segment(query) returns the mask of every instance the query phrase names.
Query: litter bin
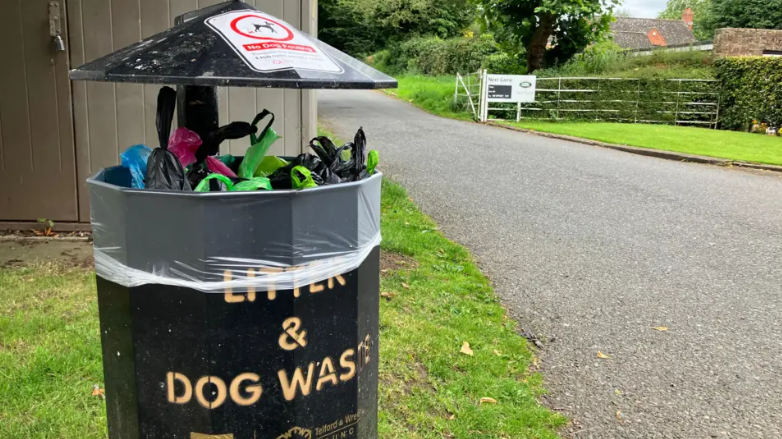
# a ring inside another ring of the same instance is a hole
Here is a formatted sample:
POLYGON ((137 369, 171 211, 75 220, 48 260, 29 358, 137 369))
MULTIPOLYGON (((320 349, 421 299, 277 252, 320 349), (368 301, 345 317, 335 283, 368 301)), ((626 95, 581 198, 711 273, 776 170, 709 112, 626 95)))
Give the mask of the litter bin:
MULTIPOLYGON (((110 439, 320 439, 377 438, 380 193, 382 174, 355 182, 303 190, 214 193, 131 189, 131 173, 123 166, 104 169, 89 180, 109 432, 110 439)), ((72 71, 71 79, 179 85, 179 125, 197 132, 210 132, 218 122, 215 86, 302 88, 394 88, 397 81, 239 1, 231 1, 179 17, 174 28, 72 71)))

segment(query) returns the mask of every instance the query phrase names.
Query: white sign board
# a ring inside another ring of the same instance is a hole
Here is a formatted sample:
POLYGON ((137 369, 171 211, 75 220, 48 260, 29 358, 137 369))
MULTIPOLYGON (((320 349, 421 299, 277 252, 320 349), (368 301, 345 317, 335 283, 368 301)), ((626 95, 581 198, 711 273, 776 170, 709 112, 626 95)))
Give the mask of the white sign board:
POLYGON ((527 103, 535 101, 536 87, 536 76, 512 75, 494 75, 487 75, 486 97, 488 102, 513 103, 527 103))
POLYGON ((270 15, 253 10, 242 10, 230 12, 207 19, 206 24, 219 34, 253 70, 264 73, 288 69, 301 69, 335 73, 342 73, 343 69, 325 53, 313 44, 310 38, 287 23, 270 15))

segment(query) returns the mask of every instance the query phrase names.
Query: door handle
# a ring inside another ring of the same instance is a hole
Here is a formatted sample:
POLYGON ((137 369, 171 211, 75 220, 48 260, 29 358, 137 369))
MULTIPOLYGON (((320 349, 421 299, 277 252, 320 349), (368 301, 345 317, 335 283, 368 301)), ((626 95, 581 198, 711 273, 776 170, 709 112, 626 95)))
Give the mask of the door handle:
POLYGON ((65 43, 62 37, 61 11, 60 6, 60 2, 56 0, 51 0, 49 3, 49 33, 52 39, 52 43, 53 47, 56 52, 62 52, 66 51, 65 43))

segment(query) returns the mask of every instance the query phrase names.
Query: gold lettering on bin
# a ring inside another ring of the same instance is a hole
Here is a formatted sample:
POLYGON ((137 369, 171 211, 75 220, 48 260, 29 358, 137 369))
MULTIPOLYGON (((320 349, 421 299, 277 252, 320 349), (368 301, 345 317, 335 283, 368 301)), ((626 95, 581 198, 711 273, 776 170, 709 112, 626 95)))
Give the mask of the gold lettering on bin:
POLYGON ((277 438, 275 439, 313 439, 312 434, 310 430, 299 427, 295 427, 277 438))
POLYGON ((234 435, 232 434, 209 435, 205 434, 197 433, 191 433, 190 439, 234 439, 234 435))
POLYGON ((306 347, 307 343, 306 339, 307 331, 300 331, 301 327, 301 319, 294 317, 292 317, 285 320, 282 326, 284 330, 284 333, 280 335, 278 342, 282 349, 288 351, 292 351, 300 347, 306 347))
POLYGON ((197 381, 195 388, 196 397, 199 403, 204 407, 210 409, 215 409, 221 406, 225 402, 227 395, 227 389, 224 381, 218 377, 210 376, 204 376, 197 381), (214 401, 208 401, 204 394, 204 387, 208 382, 216 387, 216 397, 214 401))
POLYGON ((248 406, 256 403, 261 397, 263 389, 259 383, 260 381, 260 376, 254 373, 245 373, 236 377, 232 382, 230 386, 230 394, 231 398, 237 405, 244 406, 248 406), (250 394, 252 396, 244 397, 240 392, 240 385, 247 380, 255 384, 249 385, 244 388, 244 391, 250 394))
MULTIPOLYGON (((269 301, 272 301, 276 299, 276 290, 273 283, 270 283, 270 286, 267 295, 269 301)), ((266 274, 274 274, 283 272, 283 270, 278 268, 268 268, 264 269, 261 269, 260 272, 266 274)))
POLYGON ((292 380, 289 380, 285 369, 278 371, 278 375, 285 399, 288 401, 295 399, 300 388, 302 396, 307 396, 311 393, 312 383, 312 378, 314 374, 315 363, 310 363, 309 365, 306 380, 303 375, 301 368, 297 367, 293 375, 292 380))
POLYGON ((352 358, 355 354, 355 349, 349 349, 344 352, 340 358, 340 367, 345 369, 349 369, 349 371, 340 375, 339 379, 343 382, 346 382, 350 380, 355 376, 356 370, 356 365, 352 358))
POLYGON ((331 382, 332 386, 336 386, 338 382, 336 371, 331 358, 327 356, 322 362, 316 387, 317 392, 321 390, 326 382, 331 382))
MULTIPOLYGON (((255 286, 249 286, 247 294, 233 294, 233 290, 230 288, 225 288, 225 301, 228 303, 242 303, 246 301, 255 302, 256 298, 255 286)), ((233 272, 230 270, 225 270, 224 275, 224 282, 231 282, 233 279, 233 272)), ((247 270, 247 278, 255 278, 255 272, 252 268, 247 270)))
POLYGON ((169 403, 182 404, 186 404, 192 399, 193 389, 190 380, 184 375, 179 373, 169 372, 167 375, 168 399, 169 403), (184 394, 181 396, 176 396, 175 391, 175 381, 179 381, 184 386, 184 394))

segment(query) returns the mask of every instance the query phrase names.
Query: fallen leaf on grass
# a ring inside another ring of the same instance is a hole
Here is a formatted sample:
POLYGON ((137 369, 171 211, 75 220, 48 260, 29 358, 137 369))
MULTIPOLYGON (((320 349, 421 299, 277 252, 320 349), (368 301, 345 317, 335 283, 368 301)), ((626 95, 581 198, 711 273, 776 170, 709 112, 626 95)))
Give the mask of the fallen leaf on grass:
POLYGON ((390 300, 394 298, 395 294, 390 292, 381 292, 381 297, 390 300))
POLYGON ((489 397, 482 397, 480 400, 480 404, 485 404, 483 403, 490 404, 497 404, 497 400, 494 399, 489 397))
POLYGON ((662 326, 658 327, 651 328, 657 331, 662 331, 660 332, 668 331, 668 327, 662 326))
POLYGON ((450 420, 454 420, 456 418, 455 414, 448 414, 447 419, 450 420))
POLYGON ((403 288, 410 289, 410 287, 407 283, 403 283, 401 284, 403 288))
POLYGON ((598 351, 597 353, 597 357, 601 359, 610 359, 611 357, 607 355, 602 353, 603 352, 598 351))
POLYGON ((92 392, 91 396, 97 396, 103 398, 105 398, 105 389, 101 389, 97 384, 93 386, 92 392))
POLYGON ((502 355, 499 351, 495 349, 494 351, 493 349, 493 354, 497 356, 501 356, 502 355))
POLYGON ((460 353, 470 356, 473 356, 474 354, 473 350, 471 349, 470 344, 466 341, 464 341, 460 353))

